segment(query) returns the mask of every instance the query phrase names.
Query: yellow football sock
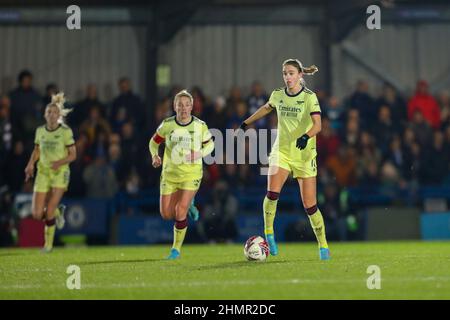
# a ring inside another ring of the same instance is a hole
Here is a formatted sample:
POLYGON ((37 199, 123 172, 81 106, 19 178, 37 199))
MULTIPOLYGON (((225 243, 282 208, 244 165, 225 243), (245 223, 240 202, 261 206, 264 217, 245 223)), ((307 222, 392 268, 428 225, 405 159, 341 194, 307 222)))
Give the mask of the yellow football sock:
POLYGON ((265 234, 273 234, 274 232, 273 228, 276 212, 278 199, 276 200, 271 200, 266 196, 263 203, 264 218, 265 234))
POLYGON ((46 225, 45 228, 45 234, 44 232, 45 242, 44 247, 49 250, 50 250, 53 248, 53 244, 55 232, 55 224, 54 224, 50 226, 46 225))
POLYGON ((59 218, 61 214, 60 210, 58 209, 60 208, 56 208, 54 212, 55 218, 59 218))
POLYGON ((319 209, 317 207, 317 211, 313 214, 308 216, 312 227, 318 242, 319 248, 328 248, 327 240, 326 239, 325 226, 323 218, 321 213, 319 209))
POLYGON ((186 234, 187 228, 187 227, 181 229, 177 229, 174 225, 174 230, 173 228, 174 233, 173 246, 171 247, 179 251, 181 251, 181 247, 183 243, 186 234))

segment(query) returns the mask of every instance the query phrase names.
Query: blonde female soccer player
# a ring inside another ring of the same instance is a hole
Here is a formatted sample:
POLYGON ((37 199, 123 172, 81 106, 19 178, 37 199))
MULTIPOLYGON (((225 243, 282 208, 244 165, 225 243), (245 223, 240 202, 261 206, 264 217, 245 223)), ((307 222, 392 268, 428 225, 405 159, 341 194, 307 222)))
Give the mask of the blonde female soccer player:
POLYGON ((37 161, 37 172, 34 184, 34 192, 32 202, 32 214, 35 219, 40 220, 45 219, 45 242, 42 252, 49 252, 52 250, 55 231, 55 224, 58 229, 64 228, 64 212, 65 206, 59 204, 69 184, 70 170, 68 164, 76 159, 76 150, 74 142, 72 130, 64 123, 64 118, 71 111, 64 108, 65 99, 63 92, 52 96, 52 101, 45 107, 45 116, 46 124, 37 128, 35 135, 35 146, 25 170, 26 181, 33 177, 35 165, 37 161))
POLYGON ((176 94, 174 100, 174 108, 176 115, 163 120, 150 141, 149 146, 152 159, 152 165, 156 168, 163 164, 160 185, 160 213, 164 220, 175 220, 173 246, 167 259, 177 259, 180 255, 181 247, 184 240, 187 228, 187 212, 194 221, 198 219, 198 212, 193 204, 193 200, 199 188, 203 173, 202 164, 202 158, 211 153, 214 148, 212 137, 205 122, 191 115, 193 104, 193 97, 188 91, 184 90, 176 94), (163 162, 158 154, 159 145, 165 141, 165 146, 163 162))
POLYGON ((316 189, 316 177, 317 173, 316 156, 316 135, 321 131, 321 112, 317 97, 312 91, 304 86, 303 74, 313 75, 319 69, 314 65, 308 68, 303 67, 302 63, 296 59, 288 59, 282 63, 283 79, 287 87, 276 89, 272 92, 268 102, 242 123, 241 128, 245 130, 248 125, 265 116, 275 109, 278 117, 278 134, 269 157, 269 167, 267 193, 263 203, 265 234, 272 255, 278 255, 278 250, 273 227, 279 195, 283 186, 291 172, 298 182, 302 201, 319 244, 319 256, 321 260, 328 260, 330 255, 325 234, 325 227, 322 215, 317 206, 316 189))

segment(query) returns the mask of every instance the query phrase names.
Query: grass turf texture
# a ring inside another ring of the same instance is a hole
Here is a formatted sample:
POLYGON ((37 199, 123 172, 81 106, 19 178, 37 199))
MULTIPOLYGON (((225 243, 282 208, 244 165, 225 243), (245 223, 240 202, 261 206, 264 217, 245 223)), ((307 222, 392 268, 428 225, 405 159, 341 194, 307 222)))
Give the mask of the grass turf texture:
POLYGON ((331 243, 332 261, 319 261, 316 244, 310 243, 299 244, 279 243, 279 256, 269 258, 264 262, 248 262, 243 255, 243 245, 187 245, 183 247, 181 260, 165 261, 170 246, 113 247, 57 248, 50 254, 41 254, 38 249, 0 249, 0 299, 238 299, 450 299, 450 242, 367 242, 362 243, 331 243), (67 267, 74 264, 81 268, 81 290, 68 290, 65 282, 69 276, 66 272, 67 267), (367 267, 375 264, 381 268, 381 290, 369 290, 366 285, 368 276, 367 267))

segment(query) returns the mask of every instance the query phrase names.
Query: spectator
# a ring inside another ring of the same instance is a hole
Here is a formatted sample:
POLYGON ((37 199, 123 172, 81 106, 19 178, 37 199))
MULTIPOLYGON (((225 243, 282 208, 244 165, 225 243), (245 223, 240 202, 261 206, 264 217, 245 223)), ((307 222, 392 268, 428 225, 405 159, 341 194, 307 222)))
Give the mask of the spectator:
POLYGON ((10 93, 11 105, 11 120, 13 124, 22 135, 25 143, 26 150, 31 150, 33 146, 34 136, 36 127, 43 123, 43 115, 41 112, 42 108, 42 99, 38 92, 33 88, 32 83, 33 77, 30 71, 26 70, 19 73, 18 80, 19 86, 10 93))
POLYGON ((46 86, 45 95, 42 100, 42 107, 41 113, 44 114, 45 108, 51 101, 52 95, 54 95, 58 93, 59 91, 57 85, 53 83, 50 83, 46 86))
POLYGON ((429 146, 431 144, 433 132, 430 126, 425 120, 422 113, 420 111, 416 110, 414 113, 413 117, 413 121, 411 125, 410 126, 414 133, 416 140, 419 144, 423 150, 426 150, 429 146))
MULTIPOLYGON (((252 84, 251 88, 251 92, 249 96, 247 97, 246 102, 249 109, 249 113, 252 114, 258 109, 262 106, 268 101, 268 97, 263 88, 260 82, 256 81, 252 84)), ((257 128, 265 128, 267 125, 267 119, 268 118, 264 117, 254 123, 257 128)))
POLYGON ((85 182, 83 178, 83 172, 86 166, 90 163, 91 159, 87 154, 86 150, 88 145, 88 138, 86 134, 81 134, 75 143, 76 148, 77 152, 77 157, 75 161, 71 163, 70 167, 71 173, 71 177, 67 195, 71 197, 84 197, 86 193, 86 187, 85 182))
POLYGON ((376 110, 374 102, 372 97, 368 93, 369 89, 367 81, 359 80, 357 84, 356 90, 350 98, 349 103, 350 108, 358 110, 362 120, 364 126, 371 124, 372 119, 376 118, 376 110))
POLYGON ((395 136, 394 136, 389 146, 389 152, 388 152, 386 160, 392 164, 403 177, 404 170, 406 169, 405 163, 404 148, 403 149, 401 138, 397 135, 395 136))
POLYGON ((205 96, 202 91, 199 87, 195 86, 194 88, 193 86, 191 93, 192 93, 193 101, 193 107, 192 114, 198 117, 202 117, 203 111, 207 102, 205 96))
POLYGON ((91 198, 107 199, 114 197, 118 190, 118 185, 113 168, 106 162, 105 156, 98 156, 92 164, 88 165, 84 171, 83 176, 84 181, 87 187, 87 196, 91 198))
POLYGON ((344 111, 345 111, 338 98, 334 96, 331 96, 328 100, 325 107, 325 111, 321 112, 330 120, 330 124, 333 129, 336 130, 340 130, 342 126, 343 117, 344 111))
POLYGON ((235 113, 230 117, 228 122, 227 124, 227 128, 236 129, 238 129, 241 123, 249 116, 248 109, 248 108, 245 102, 238 102, 235 107, 235 113))
POLYGON ((408 105, 408 119, 413 120, 414 115, 417 110, 422 114, 425 119, 433 129, 439 129, 441 124, 440 110, 437 102, 432 95, 429 94, 429 90, 428 83, 424 80, 420 80, 417 84, 416 91, 415 95, 409 100, 408 105))
POLYGON ((425 154, 426 160, 426 165, 424 168, 425 172, 425 176, 423 182, 429 185, 440 185, 449 172, 450 155, 448 154, 448 150, 445 149, 444 142, 444 137, 442 132, 436 131, 433 136, 433 142, 430 151, 425 154))
POLYGON ((114 143, 109 146, 108 154, 109 156, 109 162, 112 167, 114 170, 120 189, 125 189, 125 182, 127 174, 124 163, 121 156, 121 152, 122 152, 119 144, 118 143, 114 143))
POLYGON ((444 90, 439 94, 438 101, 440 107, 441 113, 441 121, 442 127, 440 128, 444 128, 450 125, 450 96, 448 91, 444 90))
POLYGON ((111 129, 109 124, 105 119, 101 117, 100 109, 96 106, 93 106, 90 111, 88 119, 83 122, 80 127, 80 133, 87 135, 88 139, 88 145, 94 144, 97 140, 97 134, 100 132, 104 132, 108 138, 111 133, 111 129))
MULTIPOLYGON (((360 178, 365 179, 365 182, 370 184, 370 179, 375 179, 378 172, 374 169, 374 165, 378 170, 381 160, 381 153, 377 147, 375 146, 373 137, 366 131, 363 131, 361 135, 360 141, 358 149, 359 150, 358 161, 358 171, 357 173, 360 178)), ((374 184, 377 181, 373 180, 374 184)))
POLYGON ((6 179, 10 191, 14 193, 20 192, 22 189, 24 179, 25 181, 24 169, 28 162, 28 155, 25 151, 24 143, 19 140, 14 142, 14 146, 12 152, 8 155, 6 163, 5 171, 6 179))
POLYGON ((229 96, 227 99, 227 107, 229 111, 229 116, 233 115, 236 110, 236 108, 237 104, 243 102, 245 103, 244 99, 242 97, 241 89, 237 86, 233 86, 230 90, 229 96))
POLYGON ((386 105, 382 105, 379 109, 377 122, 373 127, 373 133, 376 140, 377 144, 380 148, 383 155, 387 155, 389 151, 389 145, 393 138, 398 132, 398 123, 393 123, 391 116, 391 109, 386 105))
POLYGON ((356 177, 355 173, 356 169, 356 162, 354 152, 352 148, 346 146, 342 146, 338 151, 337 155, 332 156, 326 161, 326 166, 331 172, 335 178, 337 183, 341 187, 354 186, 356 183, 356 177))
POLYGON ((335 133, 333 129, 330 124, 330 120, 327 118, 322 118, 322 129, 317 138, 317 144, 318 160, 319 166, 326 162, 329 157, 335 155, 340 145, 340 139, 335 133))
POLYGON ((142 103, 140 97, 133 93, 131 88, 131 84, 129 78, 124 77, 119 80, 119 88, 120 94, 113 101, 109 116, 111 125, 114 132, 119 132, 121 127, 125 121, 131 121, 136 127, 138 131, 144 128, 146 116, 144 108, 142 103))
POLYGON ((383 106, 387 106, 389 108, 392 120, 397 126, 401 125, 402 126, 404 125, 407 119, 407 108, 405 100, 398 94, 392 85, 386 83, 383 87, 382 95, 376 102, 376 108, 379 114, 379 108, 383 106))
POLYGON ((131 122, 127 122, 122 126, 121 135, 121 144, 122 158, 125 168, 122 170, 125 170, 127 176, 131 171, 132 167, 137 167, 138 163, 137 159, 138 157, 138 152, 141 152, 142 148, 139 148, 137 140, 135 133, 135 129, 131 122))
POLYGON ((226 109, 225 111, 226 103, 225 98, 221 96, 218 96, 215 100, 213 105, 211 107, 207 108, 206 108, 204 117, 208 122, 209 128, 213 128, 218 129, 222 131, 226 128, 226 109))
POLYGON ((354 147, 358 145, 360 137, 360 126, 359 121, 355 118, 349 118, 346 125, 343 139, 342 140, 348 145, 354 147))
POLYGON ((72 125, 76 127, 83 123, 89 116, 90 110, 94 107, 98 108, 100 114, 102 118, 106 118, 106 108, 104 104, 99 100, 97 91, 97 87, 93 84, 89 84, 86 89, 86 94, 85 98, 77 103, 76 104, 73 110, 69 115, 68 121, 72 125))

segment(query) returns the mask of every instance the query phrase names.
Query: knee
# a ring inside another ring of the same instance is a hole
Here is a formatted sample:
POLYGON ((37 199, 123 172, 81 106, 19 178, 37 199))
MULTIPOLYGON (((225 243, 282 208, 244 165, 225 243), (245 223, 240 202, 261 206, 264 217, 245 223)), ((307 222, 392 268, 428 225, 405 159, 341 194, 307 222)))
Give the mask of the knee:
POLYGON ((189 208, 187 205, 178 203, 175 207, 176 217, 183 216, 188 213, 187 212, 189 208))
POLYGON ((32 215, 33 219, 38 220, 42 220, 44 215, 44 211, 43 209, 33 208, 32 211, 32 215))
POLYGON ((160 211, 160 213, 161 217, 165 220, 172 220, 173 218, 173 214, 168 210, 164 208, 163 210, 163 207, 160 211))

